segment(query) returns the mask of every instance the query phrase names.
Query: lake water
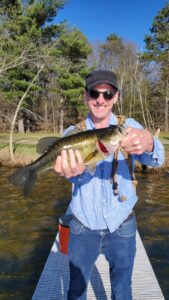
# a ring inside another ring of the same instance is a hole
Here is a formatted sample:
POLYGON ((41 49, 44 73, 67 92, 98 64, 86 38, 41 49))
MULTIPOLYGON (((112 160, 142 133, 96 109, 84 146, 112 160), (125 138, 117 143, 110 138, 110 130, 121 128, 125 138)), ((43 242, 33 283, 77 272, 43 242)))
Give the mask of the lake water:
MULTIPOLYGON (((55 173, 51 172, 46 176, 45 174, 39 179, 30 197, 24 198, 20 190, 9 185, 7 178, 14 170, 0 166, 0 300, 31 300, 32 295, 44 266, 55 237, 58 227, 58 219, 65 211, 69 202, 71 188, 69 183, 65 180, 58 177, 55 173)), ((169 174, 166 173, 156 174, 136 174, 139 181, 138 189, 139 201, 136 206, 135 210, 138 223, 138 228, 155 272, 166 299, 169 299, 169 174)))

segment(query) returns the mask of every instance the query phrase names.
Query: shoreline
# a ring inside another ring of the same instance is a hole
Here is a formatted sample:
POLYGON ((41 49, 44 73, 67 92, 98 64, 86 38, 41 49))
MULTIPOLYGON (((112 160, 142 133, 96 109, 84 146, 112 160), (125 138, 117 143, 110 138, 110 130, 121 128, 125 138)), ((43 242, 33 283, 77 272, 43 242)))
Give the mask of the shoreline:
MULTIPOLYGON (((16 134, 14 144, 14 159, 12 162, 10 154, 9 144, 4 136, 0 134, 1 139, 0 144, 0 166, 3 166, 11 168, 19 167, 23 167, 34 162, 37 158, 39 158, 42 154, 37 153, 37 145, 40 139, 46 137, 47 135, 43 133, 39 134, 39 133, 35 134, 28 134, 22 135, 18 140, 18 134, 16 134)), ((140 172, 141 170, 143 173, 150 172, 158 172, 162 170, 169 172, 169 138, 167 138, 159 137, 159 138, 162 143, 164 147, 165 153, 165 160, 162 166, 154 168, 155 167, 150 167, 148 166, 144 168, 144 165, 142 165, 136 161, 135 164, 135 170, 140 172)), ((56 138, 56 135, 49 134, 48 136, 55 136, 56 138)))
MULTIPOLYGON (((13 162, 10 158, 10 156, 5 154, 4 158, 1 154, 1 150, 0 152, 0 167, 17 168, 26 166, 34 162, 37 158, 41 156, 41 154, 32 155, 26 154, 21 155, 21 154, 15 156, 13 162)), ((134 170, 135 172, 150 173, 148 172, 154 173, 164 171, 169 172, 169 152, 165 152, 166 155, 165 160, 162 166, 160 167, 155 167, 147 166, 143 165, 136 161, 135 162, 134 170)))

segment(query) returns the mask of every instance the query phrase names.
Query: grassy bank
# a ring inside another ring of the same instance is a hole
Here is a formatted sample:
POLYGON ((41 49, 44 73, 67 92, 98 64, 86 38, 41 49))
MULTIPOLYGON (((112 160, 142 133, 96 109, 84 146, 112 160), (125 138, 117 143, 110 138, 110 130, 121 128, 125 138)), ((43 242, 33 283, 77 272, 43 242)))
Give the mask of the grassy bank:
MULTIPOLYGON (((38 132, 36 133, 21 133, 23 134, 18 133, 14 133, 13 142, 14 140, 14 157, 15 157, 14 161, 11 161, 10 157, 9 146, 9 133, 0 133, 0 163, 1 165, 12 166, 23 166, 27 164, 32 162, 40 156, 40 155, 36 150, 36 146, 39 140, 44 137, 49 136, 58 136, 53 134, 47 133, 38 132)), ((165 133, 161 132, 159 137, 164 146, 165 150, 165 162, 163 166, 163 168, 169 170, 169 133, 165 133)))
POLYGON ((11 161, 9 147, 9 134, 5 133, 0 133, 0 163, 1 165, 12 166, 23 166, 27 164, 32 162, 39 157, 40 154, 36 152, 36 146, 39 140, 44 137, 49 136, 55 136, 57 135, 39 132, 37 133, 25 133, 27 134, 22 133, 22 134, 18 133, 14 133, 13 140, 14 157, 14 161, 11 161))

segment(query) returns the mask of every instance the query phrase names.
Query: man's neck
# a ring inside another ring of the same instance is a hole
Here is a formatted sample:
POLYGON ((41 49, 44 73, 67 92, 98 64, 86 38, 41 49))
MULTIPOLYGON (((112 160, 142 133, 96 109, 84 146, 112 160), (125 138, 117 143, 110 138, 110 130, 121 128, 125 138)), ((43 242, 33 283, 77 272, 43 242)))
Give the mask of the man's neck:
POLYGON ((100 119, 94 118, 91 116, 92 121, 96 129, 102 128, 109 127, 110 118, 110 114, 109 116, 106 117, 108 118, 100 119))
POLYGON ((93 122, 95 126, 96 129, 108 127, 109 125, 109 119, 98 120, 94 119, 96 120, 93 120, 93 122))

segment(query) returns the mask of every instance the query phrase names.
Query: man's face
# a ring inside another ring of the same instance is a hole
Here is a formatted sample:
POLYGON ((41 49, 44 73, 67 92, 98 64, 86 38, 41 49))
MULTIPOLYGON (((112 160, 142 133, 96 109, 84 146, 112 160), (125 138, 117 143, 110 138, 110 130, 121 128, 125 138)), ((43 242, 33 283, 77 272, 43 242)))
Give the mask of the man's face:
MULTIPOLYGON (((92 97, 92 92, 88 91, 86 91, 85 96, 85 101, 89 108, 93 121, 99 121, 108 120, 112 111, 113 106, 117 101, 118 97, 118 93, 117 91, 114 95, 114 89, 111 85, 107 84, 100 84, 96 86, 92 89, 92 90, 101 92, 96 99, 92 97), (111 99, 107 99, 106 95, 104 96, 103 92, 109 92, 106 94, 110 94, 111 99), (113 96, 111 97, 110 91, 111 92, 113 92, 113 96)), ((94 97, 96 93, 94 93, 94 97)))

